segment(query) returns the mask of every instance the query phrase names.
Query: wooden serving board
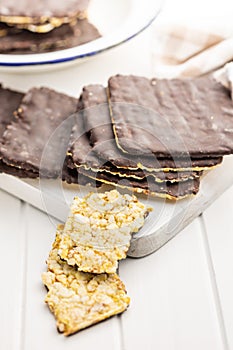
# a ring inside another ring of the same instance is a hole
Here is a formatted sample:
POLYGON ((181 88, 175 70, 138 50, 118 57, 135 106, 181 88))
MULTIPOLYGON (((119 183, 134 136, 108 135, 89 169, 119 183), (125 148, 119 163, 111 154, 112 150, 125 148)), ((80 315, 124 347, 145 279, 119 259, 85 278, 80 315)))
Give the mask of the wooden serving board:
MULTIPOLYGON (((182 200, 176 201, 171 201, 155 198, 148 198, 139 195, 141 201, 153 207, 153 211, 148 217, 144 226, 138 233, 133 236, 128 256, 137 258, 145 256, 152 253, 161 247, 196 218, 219 196, 229 187, 233 184, 233 156, 229 156, 224 159, 222 164, 204 175, 201 181, 200 191, 196 196, 182 200)), ((69 209, 70 203, 75 195, 82 196, 86 195, 90 190, 95 190, 88 186, 68 185, 63 183, 59 180, 24 180, 5 174, 0 174, 0 188, 47 213, 52 221, 54 217, 62 222, 65 222, 69 209)), ((102 187, 102 192, 110 187, 102 187)))

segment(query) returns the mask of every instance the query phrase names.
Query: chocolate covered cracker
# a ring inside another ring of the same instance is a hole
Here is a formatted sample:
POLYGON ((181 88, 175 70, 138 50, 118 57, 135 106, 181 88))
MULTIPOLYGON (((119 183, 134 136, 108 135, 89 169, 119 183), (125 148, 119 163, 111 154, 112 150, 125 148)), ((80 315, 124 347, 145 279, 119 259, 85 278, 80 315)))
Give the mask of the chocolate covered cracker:
POLYGON ((109 79, 109 91, 111 110, 111 115, 118 147, 124 152, 132 154, 149 155, 153 154, 157 157, 171 158, 169 157, 185 158, 188 154, 192 158, 198 158, 219 157, 233 152, 233 104, 228 90, 218 83, 210 76, 203 77, 187 80, 159 80, 133 76, 126 76, 118 75, 109 79))
MULTIPOLYGON (((8 124, 15 120, 14 113, 17 109, 21 101, 24 94, 19 92, 3 88, 0 84, 0 146, 1 144, 2 138, 8 124)), ((18 176, 19 177, 27 177, 29 176, 25 172, 20 169, 15 168, 4 163, 1 159, 1 152, 0 154, 0 174, 1 172, 5 173, 18 176)), ((29 174, 31 178, 32 177, 37 177, 37 174, 31 173, 33 174, 29 174)))
POLYGON ((83 109, 84 119, 84 123, 85 129, 89 134, 90 143, 94 146, 96 146, 108 140, 114 140, 114 134, 113 134, 111 121, 109 113, 108 101, 107 97, 106 90, 103 85, 97 84, 94 84, 83 87, 82 93, 80 97, 80 108, 83 109))
MULTIPOLYGON (((184 171, 151 171, 139 169, 133 169, 121 168, 115 167, 111 162, 106 162, 102 159, 98 157, 90 147, 90 154, 79 153, 79 161, 74 164, 72 156, 68 156, 68 162, 67 162, 70 173, 71 171, 73 177, 77 177, 77 174, 75 174, 75 169, 78 173, 78 168, 83 168, 87 170, 91 170, 95 172, 104 172, 124 178, 130 178, 140 180, 150 177, 155 181, 159 183, 167 181, 173 182, 184 181, 196 178, 198 178, 202 175, 202 171, 194 171, 190 170, 184 171)), ((78 144, 76 143, 77 151, 78 149, 78 144)), ((84 138, 88 141, 87 137, 84 138)))
POLYGON ((0 161, 0 173, 4 173, 10 175, 16 176, 20 178, 37 178, 39 177, 39 173, 34 171, 26 170, 16 167, 5 164, 1 159, 0 161))
POLYGON ((12 122, 7 128, 4 134, 0 151, 4 162, 8 165, 20 168, 27 171, 40 172, 43 176, 50 177, 55 177, 60 174, 64 160, 62 157, 64 151, 64 157, 70 135, 73 119, 66 119, 76 111, 77 105, 76 99, 61 93, 59 93, 47 88, 32 88, 23 98, 17 113, 17 120, 12 122), (45 150, 46 154, 42 154, 45 150), (62 123, 66 120, 66 123, 62 123))
POLYGON ((14 120, 14 112, 18 107, 21 101, 24 94, 19 92, 3 88, 0 84, 0 141, 2 137, 7 125, 12 121, 14 120))
MULTIPOLYGON (((84 125, 93 148, 90 145, 85 134, 82 140, 78 140, 73 146, 72 150, 74 162, 78 165, 86 162, 87 167, 100 171, 104 168, 101 166, 105 163, 105 170, 110 171, 109 166, 113 168, 113 172, 116 172, 118 167, 118 172, 127 175, 123 168, 127 171, 132 170, 150 172, 153 176, 153 172, 157 172, 166 171, 162 178, 168 179, 177 178, 181 179, 182 177, 193 176, 191 172, 195 171, 204 170, 221 163, 222 158, 196 159, 191 159, 188 157, 185 159, 158 159, 154 156, 148 157, 141 157, 131 156, 122 152, 117 148, 112 128, 107 101, 105 88, 101 85, 90 85, 83 88, 83 91, 80 97, 79 104, 80 109, 83 109, 83 115, 84 125), (101 164, 98 165, 98 161, 96 155, 101 159, 101 164), (177 175, 174 170, 184 171, 181 173, 177 175), (83 149, 84 152, 80 152, 80 148, 83 149), (173 170, 173 172, 167 173, 169 170, 173 170)), ((79 129, 79 135, 85 132, 79 129)), ((155 174, 159 179, 162 175, 155 174)), ((81 128, 80 124, 76 127, 81 128)))
POLYGON ((108 162, 101 166, 100 165, 100 169, 93 169, 96 173, 97 171, 109 173, 113 175, 116 175, 123 178, 131 178, 139 180, 145 179, 146 177, 150 177, 155 181, 159 183, 167 181, 173 182, 184 181, 200 177, 203 173, 200 171, 166 171, 168 172, 160 171, 156 171, 148 172, 150 171, 140 169, 132 170, 125 168, 118 168, 114 166, 109 162, 108 162))
MULTIPOLYGON (((161 166, 159 162, 155 159, 153 161, 154 166, 158 166, 157 171, 151 171, 139 169, 135 160, 128 160, 121 157, 121 165, 126 167, 117 167, 113 165, 114 159, 110 162, 105 160, 99 156, 100 153, 95 153, 97 146, 94 147, 90 145, 87 133, 85 133, 81 120, 84 118, 80 114, 80 120, 74 128, 74 132, 76 133, 76 139, 71 147, 69 153, 71 158, 68 162, 68 167, 73 168, 76 166, 78 170, 81 167, 87 170, 91 170, 95 172, 105 172, 122 177, 128 177, 136 179, 143 179, 148 176, 152 177, 154 181, 159 182, 169 181, 173 182, 182 181, 199 177, 202 174, 199 172, 190 170, 177 172, 176 171, 164 172, 163 173, 163 169, 158 170, 161 166), (127 164, 130 164, 133 168, 128 170, 127 164)), ((107 147, 109 151, 109 142, 107 147)))
POLYGON ((127 189, 134 192, 141 193, 147 195, 176 200, 178 199, 182 199, 188 196, 193 195, 197 193, 199 189, 200 179, 189 180, 185 181, 171 183, 171 182, 158 183, 148 178, 141 180, 130 178, 124 178, 104 172, 100 172, 96 173, 90 170, 86 170, 80 167, 79 172, 82 174, 92 179, 102 183, 112 185, 121 188, 127 189))
MULTIPOLYGON (((198 178, 193 181, 187 177, 190 176, 189 171, 180 173, 176 172, 145 172, 137 167, 141 166, 139 158, 129 156, 124 159, 125 155, 120 152, 114 144, 114 138, 109 119, 108 108, 106 108, 106 97, 104 88, 99 85, 93 85, 84 88, 79 103, 79 108, 83 109, 80 117, 85 125, 82 126, 82 122, 75 126, 75 131, 77 134, 77 138, 73 144, 69 153, 71 158, 68 164, 72 169, 76 165, 79 173, 91 178, 95 181, 104 183, 131 190, 139 193, 171 199, 180 199, 189 196, 198 192, 200 180, 198 178), (107 153, 113 155, 112 162, 105 162, 99 156, 107 153), (112 164, 117 160, 119 165, 124 168, 118 168, 112 164), (178 181, 185 179, 181 176, 187 176, 186 181, 178 181), (131 165, 133 169, 126 168, 131 165), (175 179, 179 182, 173 183, 175 179)), ((161 166, 158 160, 151 158, 148 163, 153 165, 158 170, 161 166)), ((176 164, 174 160, 162 160, 164 166, 176 164)), ((195 177, 195 171, 190 174, 195 177)))
POLYGON ((41 34, 37 33, 37 34, 31 32, 27 30, 21 30, 7 25, 2 23, 0 25, 0 33, 6 33, 0 39, 0 53, 8 54, 33 53, 47 52, 52 51, 69 48, 83 44, 96 39, 101 36, 98 31, 94 26, 84 19, 79 21, 75 25, 65 24, 57 28, 50 32, 41 34))
POLYGON ((101 187, 102 185, 102 183, 94 180, 89 177, 85 176, 78 172, 78 169, 73 165, 72 167, 70 162, 69 156, 67 156, 64 161, 61 177, 63 181, 64 181, 68 184, 78 184, 84 186, 89 185, 87 186, 97 187, 101 187))
POLYGON ((47 32, 66 23, 70 23, 80 18, 84 18, 86 15, 86 10, 90 0, 68 0, 64 1, 44 0, 38 0, 35 2, 28 0, 22 0, 18 1, 14 0, 2 0, 0 3, 0 22, 6 23, 10 25, 18 26, 20 28, 25 28, 34 32, 40 32, 42 33, 47 32))
POLYGON ((82 137, 78 137, 69 150, 69 154, 77 167, 83 167, 86 169, 91 169, 94 171, 104 171, 116 173, 118 172, 124 176, 130 171, 137 176, 143 173, 149 175, 162 179, 170 180, 183 177, 195 176, 199 172, 203 170, 207 170, 222 163, 222 157, 217 158, 197 159, 156 159, 156 157, 131 157, 126 155, 122 155, 117 149, 116 146, 112 147, 113 141, 105 142, 105 152, 97 152, 97 147, 92 147, 89 142, 88 136, 84 133, 83 133, 82 137), (100 154, 104 157, 102 158, 98 155, 100 154))

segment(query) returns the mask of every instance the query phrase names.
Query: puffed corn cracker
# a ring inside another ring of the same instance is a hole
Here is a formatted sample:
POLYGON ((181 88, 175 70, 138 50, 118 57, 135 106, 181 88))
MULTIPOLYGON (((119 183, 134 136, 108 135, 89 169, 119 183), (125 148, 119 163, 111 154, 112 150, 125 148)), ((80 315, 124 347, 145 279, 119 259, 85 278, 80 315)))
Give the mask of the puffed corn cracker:
POLYGON ((118 261, 125 258, 129 247, 132 233, 136 233, 142 227, 151 208, 138 201, 137 197, 133 195, 131 196, 127 194, 122 195, 116 190, 103 193, 90 193, 84 198, 75 197, 70 209, 70 213, 61 236, 59 237, 60 243, 58 250, 58 254, 70 265, 77 266, 79 271, 95 273, 104 273, 102 272, 112 273, 116 272, 118 265, 118 261))
POLYGON ((112 316, 123 312, 128 307, 130 300, 126 293, 124 284, 115 273, 111 274, 102 273, 97 275, 78 271, 77 268, 69 266, 66 262, 62 261, 58 254, 58 249, 60 242, 61 233, 63 229, 63 225, 58 225, 58 232, 47 262, 48 267, 48 271, 42 274, 42 278, 43 282, 48 289, 48 293, 45 300, 56 319, 58 330, 66 335, 72 334, 82 329, 112 316))

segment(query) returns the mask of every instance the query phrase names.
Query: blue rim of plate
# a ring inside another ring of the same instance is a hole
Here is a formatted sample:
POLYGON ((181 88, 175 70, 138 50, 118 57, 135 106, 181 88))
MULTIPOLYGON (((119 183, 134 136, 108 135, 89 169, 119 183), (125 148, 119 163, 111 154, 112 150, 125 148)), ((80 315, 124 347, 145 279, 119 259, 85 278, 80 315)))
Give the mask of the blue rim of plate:
MULTIPOLYGON (((98 49, 93 51, 83 53, 76 55, 72 55, 67 57, 63 57, 55 59, 50 59, 32 62, 1 62, 0 60, 0 67, 10 67, 31 66, 46 65, 50 65, 68 62, 73 61, 84 58, 94 56, 100 53, 101 53, 118 46, 128 41, 129 41, 141 33, 149 27, 154 21, 157 17, 161 10, 161 1, 159 1, 159 5, 155 12, 155 14, 149 19, 145 25, 134 33, 124 39, 115 42, 107 46, 98 49)), ((78 46, 77 48, 80 48, 91 43, 97 42, 97 41, 103 39, 101 38, 86 44, 78 46)), ((1 56, 5 56, 7 57, 9 55, 0 54, 0 58, 1 56)), ((59 52, 65 51, 70 50, 70 49, 66 49, 68 50, 60 50, 59 52)), ((71 47, 71 50, 76 49, 71 47)), ((43 53, 41 54, 36 54, 39 55, 43 55, 43 53)))

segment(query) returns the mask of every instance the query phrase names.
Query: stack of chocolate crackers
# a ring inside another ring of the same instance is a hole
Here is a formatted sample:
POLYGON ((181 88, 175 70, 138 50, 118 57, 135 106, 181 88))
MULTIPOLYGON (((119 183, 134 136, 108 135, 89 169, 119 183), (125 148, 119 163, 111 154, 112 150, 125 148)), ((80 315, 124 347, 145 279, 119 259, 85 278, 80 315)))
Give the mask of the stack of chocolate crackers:
POLYGON ((79 173, 103 183, 111 184, 137 192, 172 199, 180 199, 198 192, 202 172, 222 163, 222 155, 233 153, 233 105, 229 92, 211 77, 203 77, 191 80, 163 80, 149 79, 142 77, 117 75, 109 79, 107 89, 100 85, 91 85, 84 88, 79 103, 79 108, 84 111, 80 115, 80 121, 75 125, 76 140, 70 148, 68 155, 68 165, 71 169, 75 167, 79 173))
MULTIPOLYGON (((32 88, 25 94, 5 88, 0 85, 0 171, 23 178, 38 178, 41 170, 45 177, 53 178, 58 176, 59 168, 59 158, 57 153, 64 137, 64 134, 60 135, 60 139, 53 143, 53 149, 49 158, 47 155, 47 163, 44 167, 45 169, 41 169, 41 164, 44 148, 55 130, 72 114, 77 110, 77 106, 78 100, 74 98, 47 88, 32 88)), ((67 129, 67 137, 70 138, 70 130, 67 129)))
POLYGON ((25 95, 0 87, 0 125, 0 171, 23 177, 32 177, 61 178, 68 183, 89 184, 96 186, 108 184, 139 193, 171 199, 179 199, 198 193, 202 172, 221 164, 223 155, 233 154, 233 104, 229 91, 210 76, 202 77, 190 80, 160 80, 134 76, 125 76, 117 75, 109 79, 107 88, 101 85, 91 85, 84 87, 79 100, 47 88, 32 88, 25 95))
POLYGON ((38 53, 70 48, 93 40, 101 36, 98 31, 87 19, 87 8, 89 4, 89 0, 68 0, 64 1, 44 0, 38 0, 34 2, 29 0, 23 0, 19 1, 13 0, 2 0, 0 3, 0 53, 7 54, 38 53))

